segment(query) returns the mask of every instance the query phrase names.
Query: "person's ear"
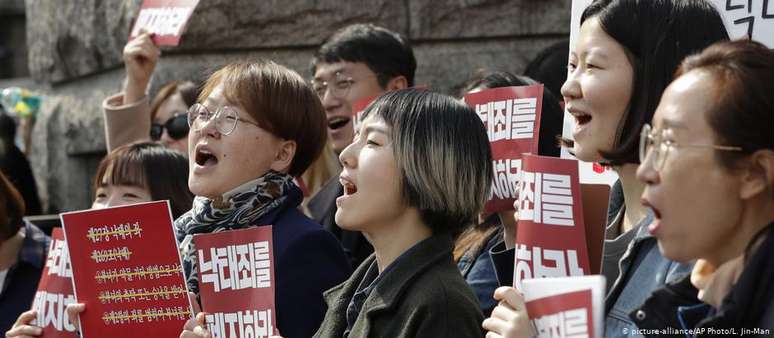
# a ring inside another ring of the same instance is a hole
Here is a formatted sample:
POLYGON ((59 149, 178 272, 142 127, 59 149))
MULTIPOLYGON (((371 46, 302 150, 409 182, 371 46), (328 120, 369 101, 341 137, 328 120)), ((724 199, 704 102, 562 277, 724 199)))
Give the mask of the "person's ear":
POLYGON ((281 140, 276 152, 275 155, 274 161, 272 162, 271 169, 280 172, 288 172, 294 158, 297 147, 296 141, 290 140, 281 140))
POLYGON ((767 149, 762 149, 753 153, 748 160, 748 164, 743 170, 740 191, 740 197, 743 199, 749 199, 754 197, 761 193, 765 193, 774 187, 774 151, 767 149))
POLYGON ((401 75, 393 77, 389 80, 386 86, 386 91, 391 91, 403 89, 408 88, 408 83, 409 83, 406 77, 402 75, 401 75))

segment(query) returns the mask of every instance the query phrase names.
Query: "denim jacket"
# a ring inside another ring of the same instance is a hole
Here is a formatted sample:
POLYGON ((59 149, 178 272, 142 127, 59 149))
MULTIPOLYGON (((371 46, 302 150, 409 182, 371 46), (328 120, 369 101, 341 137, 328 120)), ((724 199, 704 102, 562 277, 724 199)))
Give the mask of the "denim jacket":
MULTIPOLYGON (((498 243, 502 243, 502 230, 493 233, 488 239, 485 246, 475 255, 468 253, 464 254, 457 263, 457 265, 466 281, 478 298, 480 306, 485 318, 489 317, 497 303, 493 297, 494 291, 499 285, 494 266, 492 261, 490 252, 498 243)), ((513 260, 513 254, 510 259, 513 260)))
POLYGON ((653 220, 653 215, 649 212, 648 216, 641 221, 632 230, 636 234, 619 262, 619 274, 610 287, 605 303, 606 312, 605 321, 605 337, 624 337, 639 336, 632 333, 637 327, 629 317, 629 313, 635 310, 656 290, 667 284, 678 280, 690 273, 693 264, 683 264, 669 260, 661 255, 655 238, 648 233, 647 226, 653 220))

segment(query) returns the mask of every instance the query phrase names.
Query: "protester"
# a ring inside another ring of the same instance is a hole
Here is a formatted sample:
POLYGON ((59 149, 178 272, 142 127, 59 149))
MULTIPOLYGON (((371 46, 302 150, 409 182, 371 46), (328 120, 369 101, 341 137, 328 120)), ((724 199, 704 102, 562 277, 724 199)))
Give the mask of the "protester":
POLYGON ((690 277, 659 290, 637 311, 633 311, 630 315, 640 328, 666 328, 697 329, 695 336, 713 336, 713 330, 734 328, 738 334, 769 335, 774 331, 774 267, 770 264, 774 258, 774 137, 769 130, 774 123, 774 52, 761 44, 747 40, 714 44, 700 54, 686 59, 677 73, 677 78, 667 89, 655 114, 652 128, 647 124, 642 131, 641 163, 637 177, 646 184, 642 200, 644 205, 653 210, 655 217, 648 229, 658 240, 659 247, 664 256, 683 262, 701 259, 701 263, 690 277), (697 289, 701 290, 698 295, 704 303, 696 301, 697 289))
POLYGON ((7 178, 14 186, 16 190, 20 192, 25 204, 26 215, 36 215, 42 213, 42 210, 38 194, 35 178, 30 165, 29 161, 23 152, 16 146, 15 142, 17 127, 15 120, 7 114, 0 104, 0 171, 4 172, 7 178))
POLYGON ((18 315, 30 308, 44 264, 50 239, 45 233, 33 224, 22 220, 25 213, 24 201, 19 193, 1 171, 0 173, 0 317, 0 332, 4 332, 10 329, 18 315))
MULTIPOLYGON (((327 39, 317 51, 311 63, 312 85, 323 104, 326 115, 328 140, 336 156, 352 142, 354 133, 352 117, 352 104, 359 100, 375 97, 389 91, 413 86, 416 61, 412 50, 406 39, 393 31, 370 24, 355 24, 343 28, 327 39)), ((342 229, 335 223, 336 199, 344 194, 338 179, 338 170, 309 202, 308 207, 313 219, 338 238, 349 258, 354 269, 373 252, 373 246, 359 233, 342 229)))
MULTIPOLYGON (((454 252, 454 257, 463 276, 478 298, 483 313, 487 318, 496 304, 492 296, 495 290, 500 284, 495 272, 490 251, 498 253, 511 264, 514 258, 512 249, 506 252, 504 240, 512 243, 507 247, 513 247, 516 231, 516 225, 512 209, 488 216, 483 222, 478 222, 476 226, 466 229, 456 241, 454 252)), ((559 156, 560 149, 557 140, 561 134, 563 114, 558 101, 548 88, 544 88, 542 100, 541 122, 539 132, 538 154, 545 156, 559 156)), ((533 79, 523 76, 518 76, 505 72, 488 72, 483 69, 463 87, 462 95, 487 89, 514 86, 522 86, 538 84, 533 79)), ((512 280, 512 274, 506 278, 512 280)))
MULTIPOLYGON (((662 94, 683 58, 715 42, 728 39, 722 19, 711 3, 701 0, 655 1, 634 0, 597 0, 587 7, 582 15, 578 39, 570 54, 568 78, 562 88, 566 108, 575 119, 573 151, 578 159, 590 162, 603 162, 613 167, 620 178, 624 199, 614 218, 608 220, 602 270, 610 287, 605 302, 605 333, 607 337, 620 336, 624 331, 633 332, 636 327, 626 316, 647 298, 652 291, 687 274, 690 270, 690 264, 680 264, 664 258, 658 251, 655 238, 648 234, 647 227, 653 216, 638 202, 645 185, 636 180, 635 175, 638 159, 639 132, 644 124, 650 121, 662 94)), ((507 301, 521 297, 514 290, 499 294, 504 301, 483 324, 486 329, 507 337, 521 329, 513 321, 525 318, 525 309, 507 301), (506 328, 517 328, 512 332, 502 332, 506 328)))
MULTIPOLYGON (((187 186, 186 177, 177 175, 167 176, 167 172, 187 171, 188 163, 185 157, 178 152, 167 149, 156 143, 143 142, 121 146, 111 152, 100 162, 94 180, 94 198, 91 209, 98 209, 159 200, 169 200, 172 214, 175 217, 190 209, 193 197, 187 186)), ((1 320, 8 320, 8 325, 2 327, 4 332, 11 328, 13 318, 17 318, 13 328, 6 333, 6 337, 41 336, 42 329, 29 323, 36 318, 36 311, 31 310, 19 315, 22 311, 28 310, 35 294, 39 277, 46 259, 47 242, 42 250, 33 245, 44 245, 39 239, 46 236, 31 224, 25 222, 26 233, 32 235, 29 240, 39 240, 39 244, 25 242, 26 253, 24 258, 27 263, 40 265, 37 269, 29 273, 29 279, 24 282, 25 288, 30 289, 24 292, 17 292, 24 305, 12 316, 0 311, 3 315, 1 320), (31 280, 33 273, 35 280, 31 280)), ((5 299, 0 296, 3 301, 3 310, 5 310, 5 299)))
MULTIPOLYGON (((189 109, 189 152, 190 166, 189 187, 196 196, 193 209, 176 220, 175 225, 189 289, 198 294, 196 251, 192 241, 193 235, 273 224, 273 252, 275 272, 277 327, 285 337, 310 337, 319 326, 325 312, 323 292, 346 279, 350 272, 346 257, 334 237, 297 210, 302 198, 301 190, 293 183, 293 177, 302 174, 319 155, 325 142, 325 116, 319 100, 308 84, 296 73, 272 62, 232 64, 217 71, 207 80, 198 103, 189 109)), ((183 335, 193 334, 188 329, 183 335)))
POLYGON ((196 102, 199 87, 191 81, 174 81, 163 85, 151 103, 146 93, 161 52, 158 46, 153 42, 150 34, 144 33, 129 41, 122 52, 126 71, 126 78, 122 92, 108 97, 103 102, 105 132, 108 150, 112 150, 122 145, 141 140, 149 140, 158 141, 166 147, 176 150, 187 156, 187 139, 188 129, 186 112, 190 106, 196 102))
POLYGON ((315 337, 481 337, 479 325, 482 315, 475 297, 454 265, 452 257, 453 236, 475 221, 489 192, 492 178, 491 156, 486 132, 478 116, 467 106, 451 97, 413 89, 406 89, 385 94, 367 108, 363 123, 353 143, 343 150, 339 157, 344 169, 339 179, 346 193, 337 200, 336 222, 345 229, 363 231, 376 250, 346 282, 326 292, 328 312, 315 337))

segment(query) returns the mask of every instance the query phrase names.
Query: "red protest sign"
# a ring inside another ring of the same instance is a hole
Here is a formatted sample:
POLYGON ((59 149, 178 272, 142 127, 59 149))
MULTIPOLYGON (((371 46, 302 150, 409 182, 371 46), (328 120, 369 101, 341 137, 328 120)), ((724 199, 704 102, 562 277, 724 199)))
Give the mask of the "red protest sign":
POLYGON ((153 35, 153 40, 156 45, 164 45, 177 46, 184 31, 186 25, 199 1, 200 0, 144 0, 130 34, 130 39, 139 35, 142 30, 153 35))
POLYGON ((207 314, 205 318, 208 329, 215 337, 267 337, 276 334, 275 329, 276 318, 274 284, 274 262, 272 240, 272 226, 262 226, 246 229, 195 235, 193 241, 197 251, 199 284, 202 308, 207 314))
POLYGON ((69 321, 65 311, 66 304, 75 303, 72 284, 72 270, 69 256, 63 233, 61 228, 53 228, 46 263, 42 272, 38 287, 33 303, 32 309, 37 310, 37 318, 31 323, 44 329, 42 337, 77 337, 74 325, 69 321))
POLYGON ((602 332, 603 307, 604 277, 598 275, 594 276, 551 278, 524 280, 523 286, 523 293, 526 307, 529 318, 536 330, 535 335, 539 337, 600 337, 602 332))
POLYGON ((565 159, 532 155, 525 155, 519 184, 518 217, 514 273, 514 283, 517 288, 521 280, 534 278, 576 276, 585 275, 591 273, 587 247, 577 161, 565 159))
POLYGON ((78 302, 86 303, 86 311, 80 315, 81 331, 85 338, 101 336, 110 331, 111 338, 135 337, 140 336, 171 337, 178 336, 185 323, 192 315, 172 225, 171 214, 167 200, 112 208, 65 213, 61 217, 71 259, 75 295, 78 302))
POLYGON ((377 96, 372 96, 364 98, 359 99, 352 103, 352 111, 353 127, 356 134, 358 132, 363 121, 363 114, 366 108, 381 95, 375 95, 377 96))
POLYGON ((535 323, 537 337, 589 337, 593 336, 594 330, 594 322, 592 316, 592 290, 583 290, 537 299, 526 303, 527 311, 531 320, 535 323))
POLYGON ((540 122, 540 116, 542 108, 543 84, 539 85, 508 87, 489 89, 465 95, 464 100, 479 115, 487 130, 493 157, 494 180, 490 197, 485 207, 485 212, 494 212, 512 210, 517 194, 518 175, 522 165, 522 158, 525 153, 537 153, 540 122))

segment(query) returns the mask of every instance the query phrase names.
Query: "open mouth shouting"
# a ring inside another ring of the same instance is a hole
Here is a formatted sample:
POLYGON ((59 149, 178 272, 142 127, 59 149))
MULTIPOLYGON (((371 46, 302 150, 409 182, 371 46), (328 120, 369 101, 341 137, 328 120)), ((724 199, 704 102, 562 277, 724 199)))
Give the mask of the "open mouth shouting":
POLYGON ((351 118, 350 117, 340 116, 333 116, 327 120, 328 126, 329 129, 333 131, 338 130, 342 128, 348 124, 351 120, 351 118))
POLYGON ((644 197, 641 201, 642 205, 648 208, 653 212, 654 218, 652 222, 648 226, 648 230, 650 234, 656 236, 657 233, 661 225, 661 213, 659 209, 654 206, 644 197))
POLYGON ((194 155, 195 171, 199 171, 213 168, 217 165, 219 161, 218 157, 214 151, 206 145, 200 144, 196 146, 194 155))
POLYGON ((341 207, 341 204, 346 200, 350 198, 357 193, 357 187, 352 181, 349 177, 342 174, 340 177, 340 183, 343 188, 343 195, 336 199, 336 203, 338 207, 341 207))
POLYGON ((575 109, 569 106, 567 110, 574 118, 575 122, 575 126, 573 130, 573 134, 574 136, 578 134, 590 123, 592 119, 591 115, 585 112, 575 109))

